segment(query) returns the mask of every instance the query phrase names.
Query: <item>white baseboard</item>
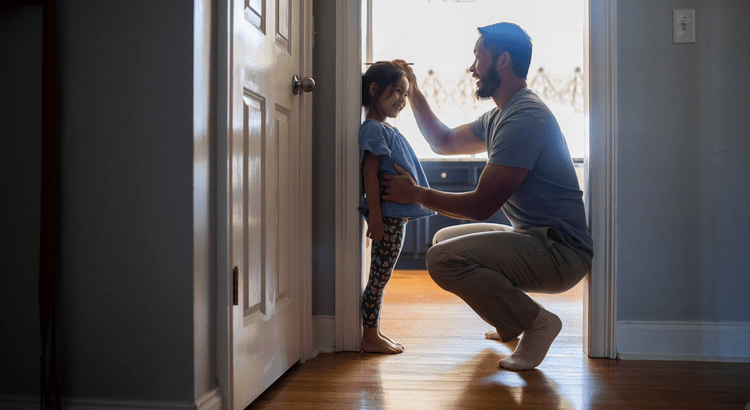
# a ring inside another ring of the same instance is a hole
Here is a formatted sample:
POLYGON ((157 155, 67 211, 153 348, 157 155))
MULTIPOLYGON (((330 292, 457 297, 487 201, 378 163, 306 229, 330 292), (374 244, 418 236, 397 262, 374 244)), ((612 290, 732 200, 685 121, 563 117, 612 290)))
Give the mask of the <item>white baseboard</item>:
POLYGON ((223 396, 220 388, 216 387, 211 391, 203 395, 195 401, 195 410, 222 410, 224 407, 223 396))
MULTIPOLYGON (((62 399, 62 407, 67 410, 221 410, 223 406, 223 399, 220 389, 216 388, 210 392, 205 394, 194 403, 187 402, 153 401, 98 400, 78 399, 62 399)), ((40 397, 32 397, 0 396, 0 410, 39 410, 40 404, 40 397)))
POLYGON ((618 321, 616 325, 617 357, 626 360, 661 360, 694 361, 750 362, 750 322, 696 322, 666 321, 618 321))
POLYGON ((313 315, 313 328, 315 344, 315 349, 312 357, 314 357, 319 353, 331 353, 335 352, 335 316, 331 315, 313 315))

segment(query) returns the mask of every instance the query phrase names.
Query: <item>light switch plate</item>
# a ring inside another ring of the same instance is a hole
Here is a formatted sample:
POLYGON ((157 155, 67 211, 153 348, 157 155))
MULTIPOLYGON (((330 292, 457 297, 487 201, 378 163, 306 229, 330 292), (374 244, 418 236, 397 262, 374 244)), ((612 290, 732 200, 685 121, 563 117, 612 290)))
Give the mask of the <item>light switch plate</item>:
POLYGON ((695 43, 695 9, 680 9, 678 10, 673 10, 673 43, 695 43))

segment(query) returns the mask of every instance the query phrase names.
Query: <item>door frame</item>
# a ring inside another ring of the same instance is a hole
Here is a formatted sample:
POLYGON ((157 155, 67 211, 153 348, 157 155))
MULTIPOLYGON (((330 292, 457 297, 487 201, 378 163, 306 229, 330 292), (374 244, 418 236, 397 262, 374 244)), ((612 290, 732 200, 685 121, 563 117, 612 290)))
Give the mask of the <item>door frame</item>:
MULTIPOLYGON (((589 29, 584 41, 588 41, 589 53, 585 56, 589 71, 588 89, 584 93, 589 115, 589 142, 585 160, 588 164, 585 179, 588 194, 585 201, 593 239, 597 245, 591 271, 584 289, 583 348, 586 356, 616 358, 615 331, 616 307, 616 262, 617 226, 616 222, 617 166, 617 0, 589 0, 587 18, 589 29)), ((336 0, 336 53, 337 57, 336 74, 336 244, 335 283, 336 310, 335 351, 358 351, 360 347, 359 295, 364 287, 363 274, 357 275, 351 273, 367 269, 364 265, 362 223, 358 210, 352 204, 358 203, 360 190, 359 179, 358 148, 351 136, 357 134, 360 121, 361 41, 361 6, 366 0, 336 0)))
POLYGON ((590 51, 585 55, 589 72, 588 91, 584 93, 589 115, 589 139, 585 180, 589 189, 586 200, 589 223, 596 251, 584 296, 583 348, 588 357, 617 358, 615 321, 617 310, 616 289, 617 267, 616 263, 617 253, 617 199, 618 90, 617 27, 617 0, 589 0, 587 18, 588 28, 586 40, 590 51))
POLYGON ((335 141, 335 339, 335 351, 359 351, 361 339, 360 296, 364 288, 363 279, 355 272, 362 272, 365 268, 363 222, 357 207, 360 197, 360 175, 358 135, 361 117, 361 27, 361 2, 367 0, 336 0, 336 62, 335 141))
MULTIPOLYGON (((216 369, 225 409, 233 409, 233 357, 232 300, 231 227, 230 177, 231 149, 229 142, 232 134, 231 121, 232 98, 231 90, 233 62, 230 55, 233 46, 232 31, 232 0, 219 0, 217 5, 216 56, 216 160, 216 282, 217 286, 216 369)), ((300 110, 299 121, 300 160, 299 213, 299 289, 298 293, 300 313, 300 363, 313 358, 314 348, 312 309, 312 99, 311 93, 302 93, 299 97, 300 110)), ((312 0, 300 0, 300 66, 298 76, 303 77, 312 74, 313 21, 312 10, 312 0)), ((291 78, 289 84, 291 91, 291 78)))

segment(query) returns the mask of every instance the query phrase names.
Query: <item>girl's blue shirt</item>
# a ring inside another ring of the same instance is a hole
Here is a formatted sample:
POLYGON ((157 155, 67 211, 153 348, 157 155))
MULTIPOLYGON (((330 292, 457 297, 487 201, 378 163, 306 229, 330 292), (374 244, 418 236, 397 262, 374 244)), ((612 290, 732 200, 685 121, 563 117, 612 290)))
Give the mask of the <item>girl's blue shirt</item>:
MULTIPOLYGON (((407 140, 398 130, 379 121, 369 119, 361 124, 359 135, 360 157, 360 166, 363 162, 366 150, 380 157, 380 164, 379 173, 398 174, 393 163, 397 163, 409 172, 420 186, 429 188, 429 184, 423 169, 413 150, 407 140)), ((381 201, 382 216, 417 219, 437 214, 436 213, 418 204, 400 204, 390 201, 381 201)), ((359 208, 360 212, 367 217, 369 213, 366 200, 363 193, 359 208)))

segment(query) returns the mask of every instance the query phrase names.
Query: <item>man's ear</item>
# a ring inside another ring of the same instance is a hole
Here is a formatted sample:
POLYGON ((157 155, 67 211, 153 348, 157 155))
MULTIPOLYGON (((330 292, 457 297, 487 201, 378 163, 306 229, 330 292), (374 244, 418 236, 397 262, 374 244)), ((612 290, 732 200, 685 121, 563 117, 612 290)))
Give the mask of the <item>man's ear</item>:
POLYGON ((374 97, 376 95, 378 88, 378 87, 377 83, 373 82, 371 82, 369 86, 369 89, 370 95, 374 97))
POLYGON ((502 72, 505 69, 511 66, 511 58, 510 54, 506 51, 504 51, 498 58, 496 64, 496 68, 498 72, 502 72))

